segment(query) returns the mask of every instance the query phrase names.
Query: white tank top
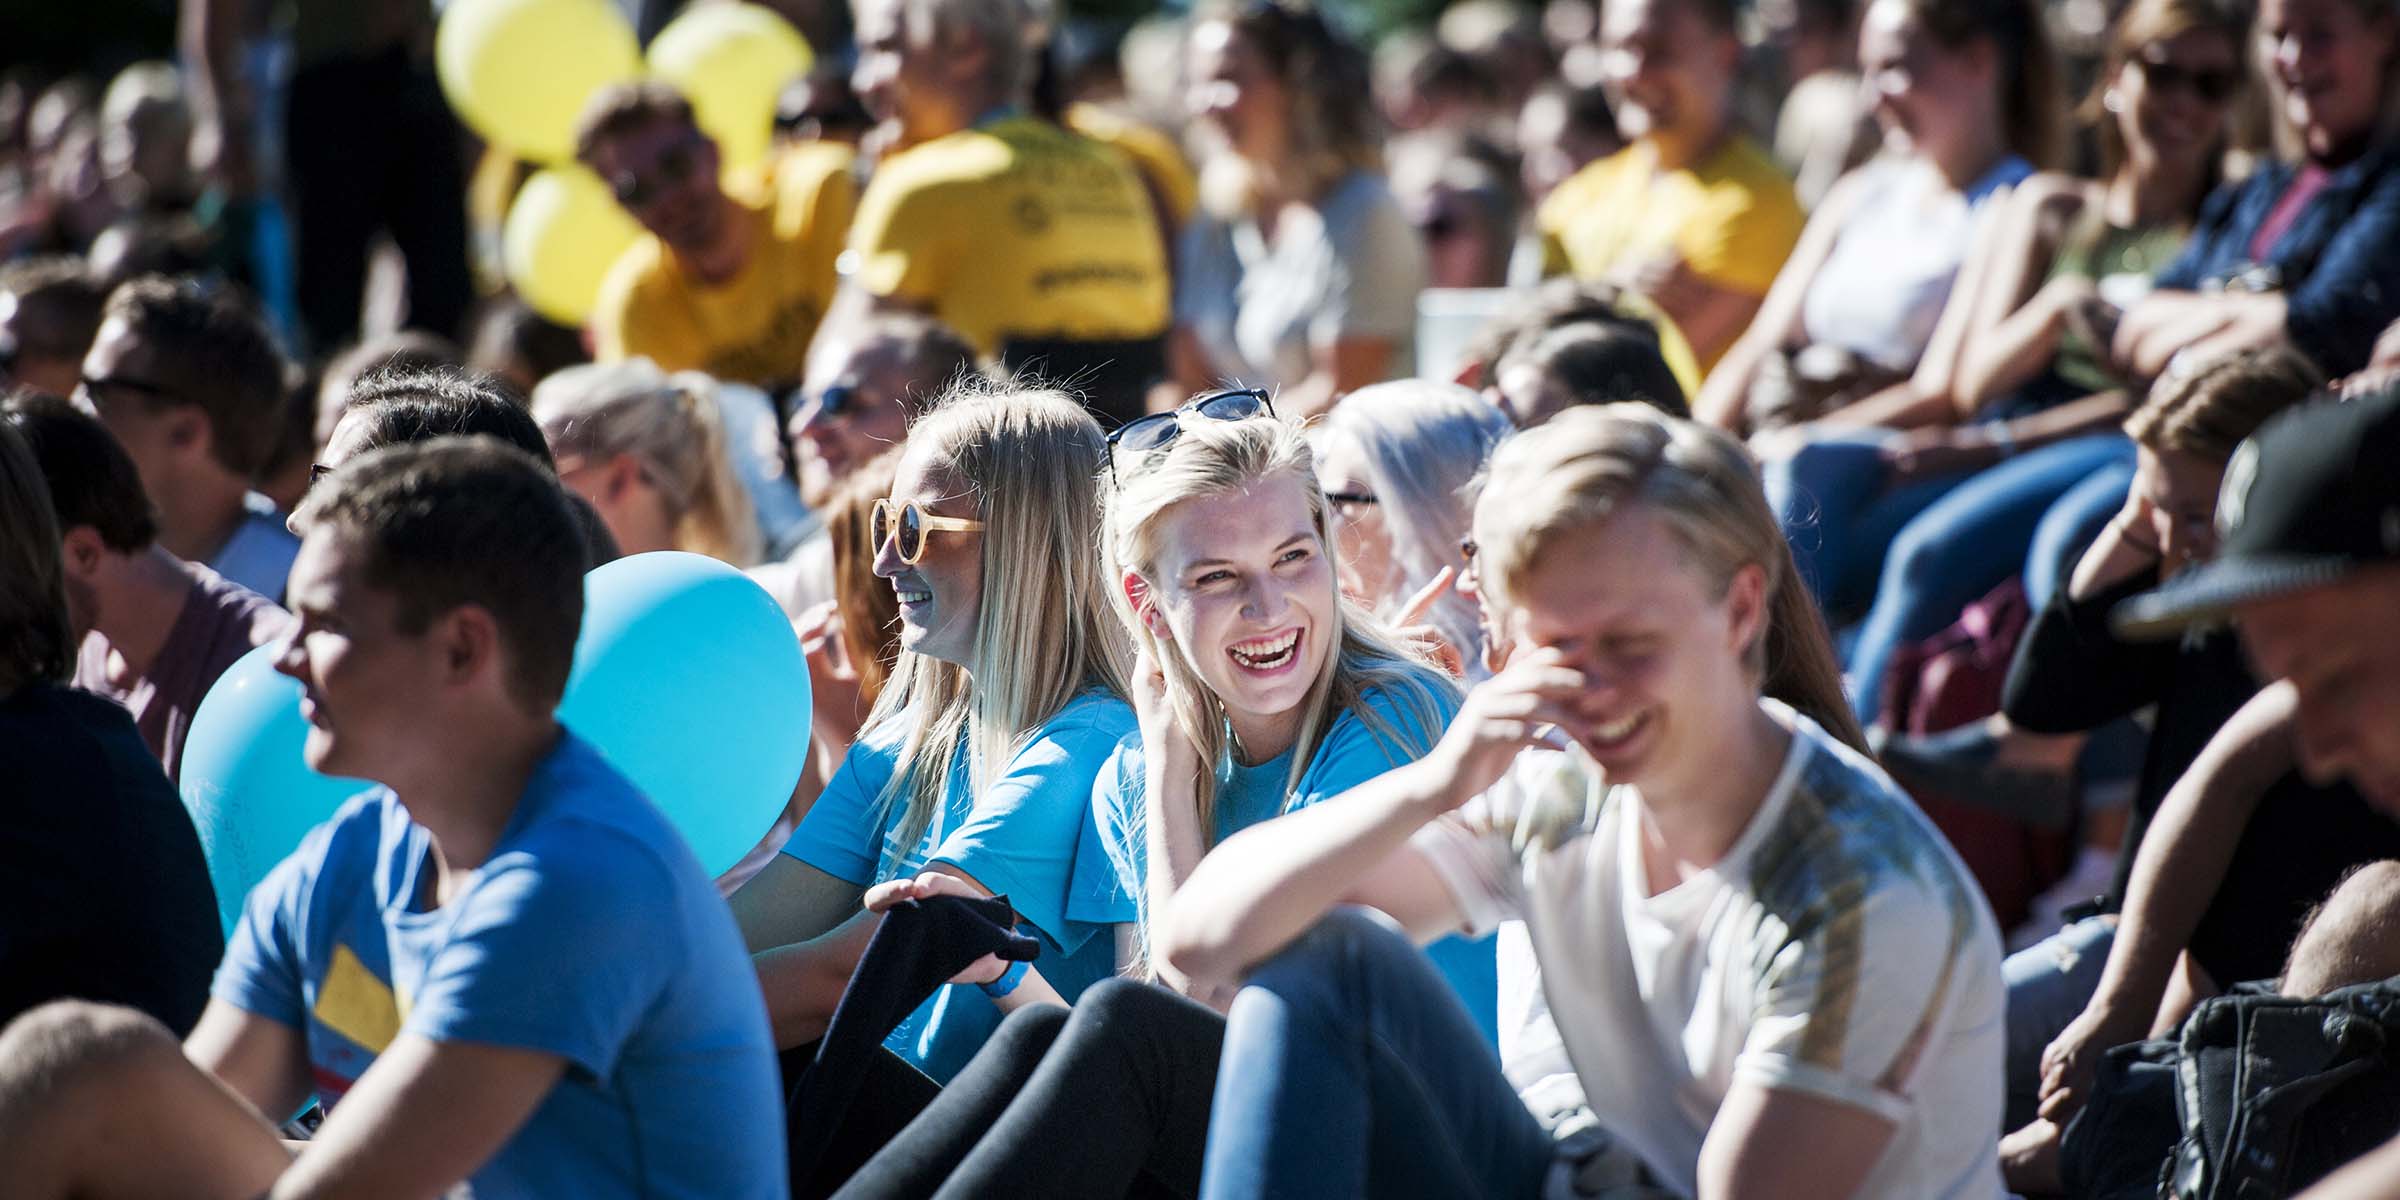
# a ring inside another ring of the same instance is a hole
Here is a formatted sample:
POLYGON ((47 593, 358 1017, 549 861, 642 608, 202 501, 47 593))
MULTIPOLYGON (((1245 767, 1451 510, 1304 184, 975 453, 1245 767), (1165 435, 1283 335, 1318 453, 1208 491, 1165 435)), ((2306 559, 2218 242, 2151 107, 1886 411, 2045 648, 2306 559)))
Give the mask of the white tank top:
POLYGON ((2011 154, 1962 191, 1953 190, 1931 164, 1905 157, 1884 157, 1859 169, 1859 198, 1844 222, 1830 253, 1803 298, 1802 323, 1808 342, 1838 346, 1891 371, 1911 371, 1925 350, 1971 241, 1975 219, 1987 198, 2033 173, 2029 163, 2011 154))

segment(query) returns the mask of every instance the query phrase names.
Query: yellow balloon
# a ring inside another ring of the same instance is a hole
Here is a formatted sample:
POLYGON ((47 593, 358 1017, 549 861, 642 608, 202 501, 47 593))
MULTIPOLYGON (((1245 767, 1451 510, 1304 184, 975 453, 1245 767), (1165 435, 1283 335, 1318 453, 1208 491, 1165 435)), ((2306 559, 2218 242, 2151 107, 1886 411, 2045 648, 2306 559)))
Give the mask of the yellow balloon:
POLYGON ((555 322, 580 327, 590 316, 606 273, 643 232, 617 204, 606 186, 586 168, 569 165, 542 169, 529 178, 512 204, 502 227, 502 261, 509 282, 531 307, 555 322))
POLYGON ((436 32, 436 71, 452 107, 482 136, 530 159, 552 163, 572 160, 575 122, 594 92, 609 84, 636 77, 641 71, 640 49, 630 26, 611 0, 448 0, 436 32))
POLYGON ((717 142, 724 166, 731 172, 763 162, 771 142, 776 99, 787 82, 808 72, 814 57, 803 36, 775 11, 751 3, 703 3, 692 6, 661 30, 651 43, 646 58, 653 74, 677 87, 692 102, 700 128, 717 142))

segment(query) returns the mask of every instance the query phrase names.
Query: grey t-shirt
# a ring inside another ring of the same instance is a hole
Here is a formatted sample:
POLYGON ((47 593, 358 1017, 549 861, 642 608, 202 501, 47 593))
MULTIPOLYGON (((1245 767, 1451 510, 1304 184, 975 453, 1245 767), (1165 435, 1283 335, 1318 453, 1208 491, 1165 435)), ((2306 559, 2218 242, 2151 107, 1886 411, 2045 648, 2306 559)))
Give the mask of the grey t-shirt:
POLYGON ((1405 374, 1412 362, 1417 298, 1428 276, 1424 246, 1380 175, 1360 169, 1336 183, 1315 210, 1314 221, 1297 209, 1282 218, 1271 242, 1250 218, 1230 222, 1202 213, 1195 216, 1182 235, 1177 264, 1176 320, 1196 333, 1211 375, 1242 384, 1270 387, 1292 385, 1309 376, 1316 351, 1346 337, 1389 338, 1395 347, 1387 375, 1405 374))

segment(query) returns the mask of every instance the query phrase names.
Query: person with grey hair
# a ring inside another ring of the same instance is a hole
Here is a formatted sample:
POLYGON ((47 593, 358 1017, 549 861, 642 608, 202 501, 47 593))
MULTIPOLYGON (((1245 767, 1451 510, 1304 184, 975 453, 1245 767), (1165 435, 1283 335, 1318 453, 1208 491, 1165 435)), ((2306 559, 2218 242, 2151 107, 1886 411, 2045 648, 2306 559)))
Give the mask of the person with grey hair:
POLYGON ((1022 107, 1041 19, 1024 0, 867 0, 859 5, 855 91, 880 124, 873 136, 884 155, 861 197, 845 257, 845 283, 818 343, 838 345, 870 310, 895 309, 928 313, 961 333, 981 354, 1068 384, 1107 425, 1139 415, 1148 386, 1164 373, 1169 294, 1165 246, 1148 192, 1132 165, 1118 153, 1031 114, 1022 107))
POLYGON ((1494 446, 1513 429, 1506 416, 1470 389, 1451 383, 1411 380, 1372 385, 1350 394, 1310 433, 1336 536, 1342 589, 1386 620, 1426 627, 1470 669, 1478 670, 1483 640, 1473 599, 1447 587, 1461 566, 1460 547, 1468 532, 1469 506, 1465 493, 1494 446))

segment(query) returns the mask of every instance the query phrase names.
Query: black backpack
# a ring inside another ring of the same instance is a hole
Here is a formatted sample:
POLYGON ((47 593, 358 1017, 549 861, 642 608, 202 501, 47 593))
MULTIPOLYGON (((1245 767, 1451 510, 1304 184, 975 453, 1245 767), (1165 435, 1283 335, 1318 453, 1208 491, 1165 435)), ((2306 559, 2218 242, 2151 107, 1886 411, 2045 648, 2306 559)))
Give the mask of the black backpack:
POLYGON ((2281 1200, 2400 1134, 2400 978, 2302 999, 2276 995, 2255 983, 2199 1004, 2174 1038, 2130 1044, 2110 1051, 2096 1080, 2092 1100, 2068 1132, 2064 1163, 2071 1195, 2122 1199, 2151 1195, 2166 1200, 2281 1200))

